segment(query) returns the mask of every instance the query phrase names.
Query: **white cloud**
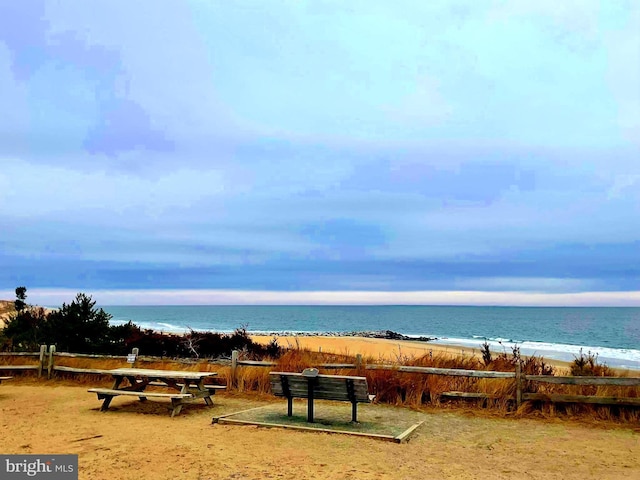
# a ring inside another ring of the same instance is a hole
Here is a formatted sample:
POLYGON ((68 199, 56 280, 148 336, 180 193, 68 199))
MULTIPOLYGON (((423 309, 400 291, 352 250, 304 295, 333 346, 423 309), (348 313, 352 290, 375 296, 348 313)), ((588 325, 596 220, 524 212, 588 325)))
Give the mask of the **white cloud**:
MULTIPOLYGON (((100 305, 298 305, 452 305, 553 306, 633 306, 640 307, 640 291, 626 292, 590 292, 555 294, 520 292, 450 291, 417 291, 395 292, 347 291, 277 292, 270 291, 204 290, 84 290, 100 305)), ((28 291, 30 303, 46 306, 55 306, 73 299, 78 291, 69 289, 49 289, 33 288, 28 291)), ((0 289, 0 298, 14 298, 14 291, 0 289)))
POLYGON ((4 216, 30 218, 61 216, 67 218, 81 212, 102 211, 131 215, 129 222, 146 215, 156 219, 174 206, 186 208, 197 204, 204 198, 217 195, 225 190, 224 175, 218 170, 195 170, 188 168, 181 168, 161 174, 154 178, 144 178, 120 172, 108 172, 97 170, 80 171, 65 167, 38 165, 15 159, 0 160, 0 182, 12 187, 0 192, 0 213, 4 216))

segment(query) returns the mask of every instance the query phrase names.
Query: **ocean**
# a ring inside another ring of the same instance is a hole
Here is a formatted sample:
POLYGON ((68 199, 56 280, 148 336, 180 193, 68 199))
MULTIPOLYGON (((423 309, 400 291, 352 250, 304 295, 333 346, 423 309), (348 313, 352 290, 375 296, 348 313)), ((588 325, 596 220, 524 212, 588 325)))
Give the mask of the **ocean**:
POLYGON ((477 348, 486 340, 494 350, 510 352, 516 344, 524 355, 538 355, 550 359, 572 361, 581 351, 597 354, 599 361, 612 367, 640 369, 640 308, 634 307, 487 307, 465 306, 104 306, 104 310, 112 315, 112 324, 120 324, 130 320, 142 328, 168 332, 183 333, 189 330, 227 332, 243 326, 251 333, 313 333, 391 330, 408 336, 424 336, 434 338, 433 343, 459 345, 477 348))

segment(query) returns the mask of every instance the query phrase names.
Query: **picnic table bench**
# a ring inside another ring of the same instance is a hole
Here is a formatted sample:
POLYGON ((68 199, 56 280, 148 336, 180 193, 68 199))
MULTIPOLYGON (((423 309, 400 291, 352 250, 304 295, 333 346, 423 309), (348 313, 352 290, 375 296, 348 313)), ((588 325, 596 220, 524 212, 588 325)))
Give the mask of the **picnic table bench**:
POLYGON ((208 406, 214 405, 211 396, 219 389, 227 387, 214 385, 204 385, 204 380, 218 374, 214 372, 196 372, 126 368, 122 368, 109 371, 114 378, 114 382, 112 388, 92 388, 87 391, 97 394, 98 400, 104 400, 100 411, 107 411, 112 399, 117 396, 137 396, 142 402, 150 398, 156 398, 171 399, 172 405, 171 418, 179 413, 185 403, 202 398, 208 406), (149 386, 161 386, 178 390, 170 393, 145 390, 149 386), (121 387, 122 383, 126 378, 128 385, 121 387))
POLYGON ((14 378, 11 376, 1 376, 0 379, 0 383, 4 380, 8 380, 14 378))
POLYGON ((312 424, 314 420, 314 399, 320 399, 352 402, 352 422, 357 422, 357 403, 370 403, 376 396, 368 394, 367 378, 355 376, 319 375, 317 369, 305 369, 302 373, 286 372, 269 372, 271 388, 274 395, 287 398, 288 406, 288 416, 292 416, 293 410, 293 398, 307 398, 307 421, 312 424))

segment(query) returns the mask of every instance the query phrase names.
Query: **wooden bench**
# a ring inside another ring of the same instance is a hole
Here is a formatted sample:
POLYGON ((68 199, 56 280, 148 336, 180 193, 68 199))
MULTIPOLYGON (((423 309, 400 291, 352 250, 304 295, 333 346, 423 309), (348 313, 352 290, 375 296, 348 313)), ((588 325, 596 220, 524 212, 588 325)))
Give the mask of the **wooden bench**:
POLYGON ((12 376, 2 376, 4 377, 0 377, 0 383, 4 380, 9 380, 13 378, 12 376))
POLYGON ((288 416, 292 416, 293 410, 293 398, 307 398, 307 421, 313 424, 314 410, 314 399, 320 399, 342 401, 349 401, 352 405, 352 422, 357 422, 357 403, 369 403, 376 397, 369 394, 366 377, 329 375, 319 375, 317 369, 306 369, 302 373, 284 372, 269 372, 272 392, 276 395, 287 398, 288 404, 288 416))

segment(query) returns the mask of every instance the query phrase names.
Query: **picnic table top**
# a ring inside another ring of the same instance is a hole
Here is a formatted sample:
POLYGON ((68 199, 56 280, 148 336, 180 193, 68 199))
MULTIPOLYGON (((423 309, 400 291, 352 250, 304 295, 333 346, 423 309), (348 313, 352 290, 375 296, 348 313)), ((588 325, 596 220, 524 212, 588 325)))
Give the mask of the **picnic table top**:
POLYGON ((195 379, 197 380, 217 375, 217 372, 203 372, 185 371, 169 370, 153 369, 131 368, 120 368, 109 371, 112 376, 135 376, 155 378, 187 379, 195 379))

